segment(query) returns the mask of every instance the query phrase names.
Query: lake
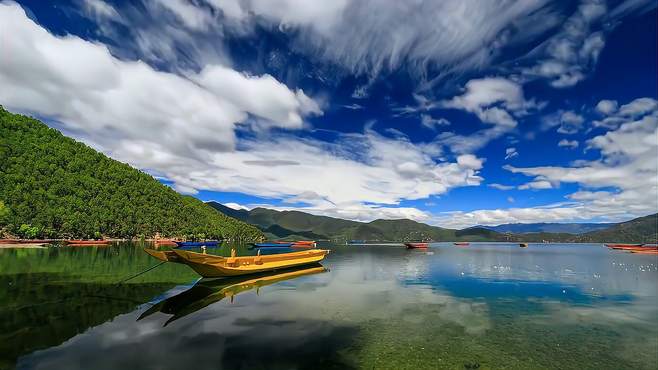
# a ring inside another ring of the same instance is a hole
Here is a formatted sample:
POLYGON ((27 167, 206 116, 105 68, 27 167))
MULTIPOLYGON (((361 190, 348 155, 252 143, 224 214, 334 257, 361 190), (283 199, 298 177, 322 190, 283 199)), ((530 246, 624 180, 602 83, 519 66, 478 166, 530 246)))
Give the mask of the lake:
MULTIPOLYGON (((518 248, 518 244, 476 243, 464 248, 447 243, 432 244, 428 250, 407 250, 401 247, 320 245, 333 250, 321 265, 226 281, 201 281, 187 266, 166 264, 124 283, 117 283, 159 262, 144 253, 137 243, 122 243, 111 247, 0 249, 0 368, 39 369, 347 369, 351 368, 388 369, 444 368, 455 369, 658 369, 658 257, 609 250, 600 244, 530 244, 529 248, 518 248)), ((228 246, 207 251, 228 256, 228 246)), ((242 245, 239 254, 251 253, 242 245)))

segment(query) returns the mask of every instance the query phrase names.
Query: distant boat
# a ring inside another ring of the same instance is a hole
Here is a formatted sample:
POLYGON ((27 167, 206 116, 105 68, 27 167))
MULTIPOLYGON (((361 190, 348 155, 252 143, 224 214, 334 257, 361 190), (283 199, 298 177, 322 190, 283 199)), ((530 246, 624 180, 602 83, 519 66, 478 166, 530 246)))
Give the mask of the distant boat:
POLYGON ((321 261, 330 251, 326 250, 315 249, 303 251, 279 254, 236 257, 234 248, 231 252, 231 257, 225 257, 176 249, 164 252, 145 249, 148 254, 163 261, 186 264, 203 277, 210 278, 224 277, 251 274, 283 269, 291 267, 316 263, 321 261))
POLYGON ((163 239, 160 239, 155 241, 155 244, 159 246, 177 246, 177 245, 176 241, 163 239))
POLYGON ((111 241, 105 240, 66 240, 65 243, 70 246, 90 246, 109 245, 111 241))
POLYGON ((253 246, 257 248, 285 248, 293 246, 294 242, 280 242, 276 241, 274 242, 273 242, 254 243, 253 246))
POLYGON ((658 255, 658 248, 645 248, 646 250, 637 249, 633 250, 630 250, 631 253, 640 254, 658 255))
POLYGON ((642 244, 628 244, 618 243, 616 244, 605 244, 606 247, 614 249, 618 249, 635 248, 642 247, 642 244))
POLYGON ((294 248, 313 248, 317 246, 317 244, 315 241, 303 240, 301 241, 295 241, 292 246, 294 248))
POLYGON ((177 241, 175 242, 178 247, 191 247, 212 246, 217 246, 219 243, 219 241, 213 240, 209 241, 200 241, 196 242, 192 241, 179 242, 177 241))
POLYGON ((471 244, 468 242, 454 242, 453 244, 457 246, 467 246, 471 244))
POLYGON ((429 245, 429 243, 425 242, 408 242, 403 244, 408 248, 406 249, 427 249, 429 245))
POLYGON ((0 239, 0 244, 49 244, 57 241, 58 240, 48 239, 0 239))
POLYGON ((526 248, 528 247, 528 243, 521 243, 518 245, 522 248, 526 248))
POLYGON ((629 251, 634 253, 637 252, 641 253, 648 252, 647 254, 653 254, 654 251, 658 251, 658 245, 652 244, 606 244, 610 249, 619 250, 629 251))

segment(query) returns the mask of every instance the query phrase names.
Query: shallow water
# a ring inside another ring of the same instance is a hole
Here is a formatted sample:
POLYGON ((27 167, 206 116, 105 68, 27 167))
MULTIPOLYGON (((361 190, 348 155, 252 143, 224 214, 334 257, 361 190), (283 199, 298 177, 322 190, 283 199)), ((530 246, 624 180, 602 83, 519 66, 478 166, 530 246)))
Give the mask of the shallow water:
MULTIPOLYGON (((572 369, 658 369, 658 257, 609 250, 599 244, 537 244, 523 249, 514 244, 477 243, 465 248, 435 243, 426 251, 387 246, 326 246, 334 251, 318 266, 241 279, 197 283, 198 278, 187 266, 166 264, 125 283, 116 283, 158 263, 134 245, 127 242, 118 246, 0 251, 0 368, 41 369, 171 369, 190 368, 200 369, 391 368, 510 369, 549 368, 572 369)), ((230 251, 225 247, 208 251, 226 255, 230 251)), ((251 253, 241 246, 240 254, 251 253)))

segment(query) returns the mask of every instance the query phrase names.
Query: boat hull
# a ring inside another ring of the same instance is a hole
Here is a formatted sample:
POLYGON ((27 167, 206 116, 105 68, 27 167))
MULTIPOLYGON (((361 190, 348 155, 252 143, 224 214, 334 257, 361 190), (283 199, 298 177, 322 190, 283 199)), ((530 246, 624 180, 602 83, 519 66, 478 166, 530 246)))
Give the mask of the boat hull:
POLYGON ((605 244, 607 247, 615 249, 634 248, 642 247, 642 244, 624 244, 619 243, 615 244, 605 244))
POLYGON ((291 247, 295 244, 291 242, 289 243, 282 243, 275 242, 271 243, 255 243, 252 245, 256 248, 287 248, 291 247))
POLYGON ((107 240, 68 240, 64 241, 67 245, 74 246, 95 245, 109 245, 111 241, 107 240))
POLYGON ((426 249, 429 247, 429 243, 404 243, 407 249, 426 249))
POLYGON ((245 275, 277 270, 310 264, 317 263, 324 259, 330 251, 321 249, 298 252, 260 256, 232 257, 224 257, 181 250, 172 251, 177 255, 181 262, 189 266, 196 272, 203 277, 210 278, 245 275))
POLYGON ((157 259, 166 262, 183 263, 176 253, 172 250, 167 250, 163 251, 146 248, 143 250, 148 254, 157 259))
POLYGON ((204 242, 174 242, 179 248, 182 247, 192 247, 211 246, 216 246, 220 243, 217 241, 206 241, 204 242))
POLYGON ((176 242, 172 240, 158 240, 154 242, 155 245, 160 246, 177 246, 176 242))

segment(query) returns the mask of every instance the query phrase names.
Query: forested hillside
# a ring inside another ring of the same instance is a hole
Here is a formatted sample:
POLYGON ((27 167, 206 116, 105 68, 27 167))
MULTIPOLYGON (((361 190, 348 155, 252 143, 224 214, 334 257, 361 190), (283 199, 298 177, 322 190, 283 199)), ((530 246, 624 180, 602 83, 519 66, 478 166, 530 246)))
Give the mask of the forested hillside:
POLYGON ((241 220, 257 226, 266 233, 268 237, 275 239, 281 238, 296 239, 304 238, 309 239, 329 239, 339 242, 353 240, 386 241, 403 241, 422 240, 445 241, 463 240, 476 241, 494 240, 503 241, 508 240, 504 235, 493 231, 479 228, 474 228, 463 230, 446 229, 421 223, 406 219, 390 220, 377 220, 367 223, 315 215, 298 211, 279 211, 263 208, 255 208, 249 211, 243 210, 235 210, 216 202, 207 203, 220 212, 236 217, 241 220))
POLYGON ((514 223, 512 224, 503 224, 495 226, 482 226, 480 227, 502 233, 557 233, 582 234, 594 231, 603 230, 615 225, 610 223, 526 223, 514 223))
POLYGON ((0 107, 0 230, 23 237, 92 237, 96 236, 123 237, 152 236, 159 232, 162 236, 192 236, 197 237, 254 240, 262 238, 263 234, 255 227, 221 214, 195 198, 181 195, 148 175, 125 164, 111 159, 89 147, 65 136, 35 119, 11 113, 0 107))
POLYGON ((584 242, 618 242, 641 243, 656 243, 658 240, 658 214, 653 214, 628 221, 616 224, 607 229, 586 233, 580 236, 579 241, 584 242))

